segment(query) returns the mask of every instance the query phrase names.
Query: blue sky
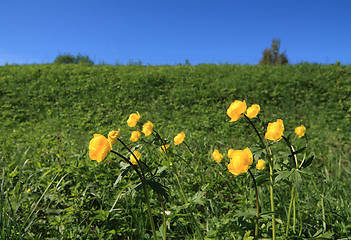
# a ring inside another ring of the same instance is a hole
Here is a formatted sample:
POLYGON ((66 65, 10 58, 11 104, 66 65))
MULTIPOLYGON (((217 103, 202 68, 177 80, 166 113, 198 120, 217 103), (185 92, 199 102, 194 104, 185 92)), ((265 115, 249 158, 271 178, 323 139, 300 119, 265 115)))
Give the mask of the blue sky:
POLYGON ((0 0, 0 65, 11 64, 52 63, 58 54, 66 53, 87 55, 98 64, 104 62, 108 64, 127 63, 131 60, 135 62, 140 60, 144 64, 173 64, 184 63, 187 58, 191 64, 210 63, 257 64, 265 48, 269 47, 273 38, 279 38, 281 42, 281 50, 285 51, 291 63, 307 62, 329 64, 339 61, 343 64, 351 64, 351 0, 293 0, 289 1, 255 0, 215 0, 211 1, 201 0, 123 0, 44 0, 0 0))

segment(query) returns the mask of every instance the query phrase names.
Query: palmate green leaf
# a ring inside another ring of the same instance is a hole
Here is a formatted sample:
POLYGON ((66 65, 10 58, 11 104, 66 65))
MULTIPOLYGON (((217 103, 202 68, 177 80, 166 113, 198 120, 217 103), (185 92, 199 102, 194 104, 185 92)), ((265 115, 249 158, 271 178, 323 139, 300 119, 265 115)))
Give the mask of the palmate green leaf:
POLYGON ((279 182, 278 181, 286 179, 292 174, 293 170, 293 169, 289 170, 285 170, 281 171, 280 172, 276 178, 275 179, 275 183, 279 182))
POLYGON ((302 179, 300 171, 297 169, 293 169, 291 170, 292 172, 289 178, 289 179, 295 186, 299 186, 302 181, 302 179))
POLYGON ((168 199, 169 193, 168 195, 167 188, 167 187, 159 183, 152 180, 146 180, 146 181, 135 186, 135 191, 139 191, 143 187, 146 185, 149 185, 155 192, 161 196, 165 197, 165 199, 168 199))
POLYGON ((262 174, 256 177, 256 182, 257 186, 259 186, 263 184, 268 181, 269 181, 269 173, 265 174, 262 174))

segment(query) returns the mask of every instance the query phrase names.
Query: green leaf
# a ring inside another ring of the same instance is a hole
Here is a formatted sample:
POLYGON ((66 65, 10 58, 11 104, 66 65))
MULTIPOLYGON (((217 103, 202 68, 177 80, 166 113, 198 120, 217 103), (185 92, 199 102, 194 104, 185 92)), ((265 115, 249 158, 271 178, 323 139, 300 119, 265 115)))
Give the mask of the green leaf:
POLYGON ((276 183, 281 180, 287 179, 291 174, 293 170, 293 169, 291 170, 287 170, 281 171, 275 179, 275 183, 276 183))
POLYGON ((305 168, 309 166, 309 164, 310 166, 313 160, 314 156, 312 156, 306 160, 303 161, 300 165, 299 169, 305 168))
POLYGON ((244 240, 251 240, 255 238, 251 236, 250 235, 251 231, 247 231, 244 236, 243 239, 244 240))
POLYGON ((147 184, 158 194, 164 197, 166 198, 164 199, 168 199, 168 195, 169 196, 167 191, 167 187, 166 187, 163 185, 157 182, 151 180, 147 180, 146 183, 147 184))

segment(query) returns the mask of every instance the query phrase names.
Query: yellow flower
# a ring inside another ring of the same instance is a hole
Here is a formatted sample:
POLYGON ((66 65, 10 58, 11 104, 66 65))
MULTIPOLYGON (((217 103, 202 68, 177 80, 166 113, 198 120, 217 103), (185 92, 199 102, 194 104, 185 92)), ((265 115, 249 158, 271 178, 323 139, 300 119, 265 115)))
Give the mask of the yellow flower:
POLYGON ((300 126, 295 128, 295 132, 299 137, 300 139, 303 135, 304 137, 305 131, 306 133, 306 128, 302 125, 300 126))
POLYGON ((152 133, 153 129, 153 125, 149 120, 147 123, 143 125, 143 127, 142 132, 146 135, 144 136, 148 136, 152 133))
POLYGON ((168 144, 161 146, 158 150, 162 152, 166 151, 166 148, 167 150, 170 145, 168 144))
POLYGON ((174 137, 174 144, 177 145, 181 144, 184 140, 185 136, 185 133, 183 132, 179 133, 174 137))
POLYGON ((277 121, 272 123, 268 123, 267 131, 265 135, 265 138, 271 140, 279 141, 282 138, 284 129, 283 121, 281 119, 277 119, 277 121))
POLYGON ((98 134, 94 134, 94 138, 90 141, 89 148, 89 157, 93 160, 97 160, 95 161, 100 162, 105 159, 109 151, 110 152, 112 149, 111 144, 105 136, 98 134))
POLYGON ((260 110, 260 106, 256 104, 253 104, 252 106, 247 109, 247 111, 246 116, 250 118, 252 118, 256 117, 260 110))
POLYGON ((235 100, 230 106, 227 110, 227 115, 231 118, 230 122, 236 121, 243 115, 246 110, 247 106, 245 100, 243 101, 235 100))
POLYGON ((136 126, 136 125, 140 118, 141 117, 139 113, 137 112, 138 113, 134 113, 130 115, 127 121, 129 127, 132 127, 136 126))
POLYGON ((133 165, 137 165, 139 160, 141 157, 141 153, 138 151, 134 151, 132 152, 134 153, 130 155, 130 160, 133 165), (133 154, 135 155, 135 156, 137 159, 134 158, 133 154))
POLYGON ((219 161, 220 163, 223 157, 223 155, 219 153, 220 152, 216 149, 212 154, 213 159, 217 162, 219 163, 219 161))
POLYGON ((230 162, 228 165, 228 169, 232 174, 237 175, 247 172, 253 162, 253 157, 251 151, 247 148, 243 150, 235 150, 232 155, 232 159, 231 157, 230 162))
POLYGON ((133 131, 130 138, 131 141, 135 142, 140 138, 141 134, 139 131, 133 131))
POLYGON ((227 154, 228 158, 232 158, 233 156, 233 154, 235 150, 233 149, 229 149, 227 154))
POLYGON ((263 170, 265 167, 265 161, 263 159, 259 159, 257 164, 256 165, 256 169, 261 170, 263 170))
POLYGON ((116 144, 117 140, 120 136, 120 132, 119 134, 120 129, 117 131, 113 130, 109 132, 108 136, 108 140, 113 144, 116 144))

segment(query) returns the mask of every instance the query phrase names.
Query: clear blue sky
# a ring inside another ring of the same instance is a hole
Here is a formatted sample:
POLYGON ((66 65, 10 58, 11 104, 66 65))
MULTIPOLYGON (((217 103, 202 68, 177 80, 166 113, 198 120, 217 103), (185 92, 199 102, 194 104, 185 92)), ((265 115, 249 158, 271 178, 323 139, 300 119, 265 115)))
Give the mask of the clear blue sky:
POLYGON ((126 63, 130 60, 136 61, 141 60, 143 64, 171 64, 184 63, 187 58, 191 64, 208 63, 226 63, 257 64, 265 48, 269 47, 273 38, 281 38, 281 50, 286 52, 291 63, 306 62, 328 64, 339 61, 343 64, 351 64, 351 0, 282 0, 278 1, 264 0, 142 0, 0 0, 0 65, 11 64, 52 63, 58 54, 66 53, 87 55, 97 63, 105 62, 109 64, 126 63))

